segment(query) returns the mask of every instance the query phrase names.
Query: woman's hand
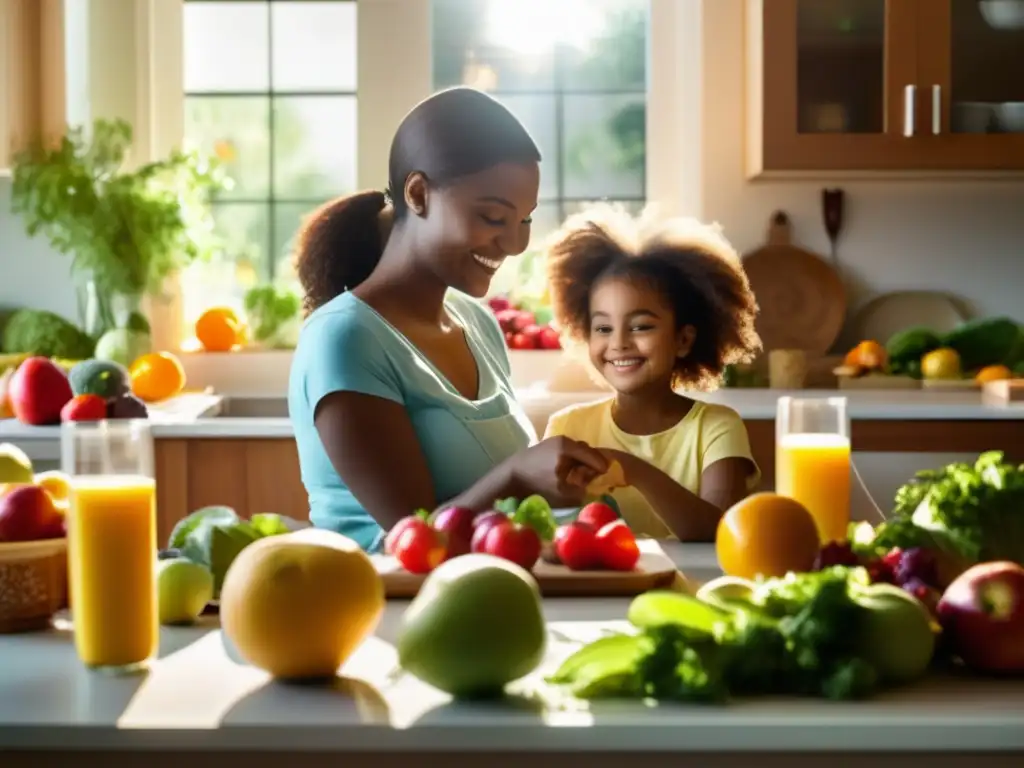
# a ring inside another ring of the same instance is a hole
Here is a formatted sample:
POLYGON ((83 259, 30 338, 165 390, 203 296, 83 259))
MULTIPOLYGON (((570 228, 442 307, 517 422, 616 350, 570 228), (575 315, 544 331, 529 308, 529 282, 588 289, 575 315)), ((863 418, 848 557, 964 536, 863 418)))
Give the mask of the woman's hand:
POLYGON ((591 480, 607 471, 609 462, 602 452, 582 442, 563 436, 558 436, 545 439, 512 457, 510 467, 515 484, 522 487, 530 493, 540 494, 554 507, 577 505, 582 501, 585 488, 591 480))

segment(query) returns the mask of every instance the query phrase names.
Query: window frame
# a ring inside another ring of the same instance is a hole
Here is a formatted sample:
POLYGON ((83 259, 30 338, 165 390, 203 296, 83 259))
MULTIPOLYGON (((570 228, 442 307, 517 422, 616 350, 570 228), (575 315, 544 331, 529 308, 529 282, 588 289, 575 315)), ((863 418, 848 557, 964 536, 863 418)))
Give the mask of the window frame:
MULTIPOLYGON (((650 0, 645 182, 647 203, 672 214, 702 216, 701 124, 703 0, 650 0)), ((430 3, 423 0, 358 0, 357 25, 357 186, 361 189, 381 189, 386 184, 388 155, 392 133, 410 107, 433 92, 430 3), (400 75, 396 76, 396 62, 402 62, 400 75)), ((183 32, 184 0, 136 0, 136 69, 131 84, 137 99, 136 120, 137 147, 153 160, 179 146, 184 133, 183 32)), ((192 383, 232 393, 253 380, 279 381, 271 372, 290 360, 290 352, 183 353, 192 383)), ((148 307, 155 343, 160 349, 182 349, 182 291, 177 278, 168 279, 162 300, 151 300, 148 307)), ((543 380, 553 363, 540 360, 561 355, 530 351, 514 355, 513 367, 537 367, 536 378, 523 370, 520 381, 543 380)))

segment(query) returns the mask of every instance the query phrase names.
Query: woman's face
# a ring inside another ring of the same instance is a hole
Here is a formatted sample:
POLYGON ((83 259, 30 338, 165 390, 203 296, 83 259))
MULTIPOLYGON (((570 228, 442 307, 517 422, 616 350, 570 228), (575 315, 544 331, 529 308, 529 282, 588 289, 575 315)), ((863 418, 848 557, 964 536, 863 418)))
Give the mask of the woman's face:
POLYGON ((689 325, 677 331, 673 310, 661 293, 639 282, 620 278, 611 278, 599 282, 591 291, 590 302, 589 351, 591 362, 618 393, 634 393, 653 384, 662 386, 671 381, 677 359, 688 354, 693 342, 693 329, 689 325))
POLYGON ((531 215, 536 207, 539 190, 539 164, 501 164, 441 188, 426 189, 416 232, 417 250, 430 260, 429 268, 447 285, 475 297, 483 297, 488 291, 492 278, 507 257, 521 254, 528 246, 531 230, 531 215))

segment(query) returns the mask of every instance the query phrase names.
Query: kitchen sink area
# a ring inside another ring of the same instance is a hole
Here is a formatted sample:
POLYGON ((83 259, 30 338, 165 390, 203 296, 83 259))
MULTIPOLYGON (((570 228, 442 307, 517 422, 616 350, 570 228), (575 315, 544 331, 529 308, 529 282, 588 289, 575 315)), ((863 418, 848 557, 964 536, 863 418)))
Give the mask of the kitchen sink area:
POLYGON ((202 414, 200 418, 235 419, 247 419, 251 418, 264 419, 285 419, 289 417, 288 410, 287 397, 269 397, 224 397, 202 414))

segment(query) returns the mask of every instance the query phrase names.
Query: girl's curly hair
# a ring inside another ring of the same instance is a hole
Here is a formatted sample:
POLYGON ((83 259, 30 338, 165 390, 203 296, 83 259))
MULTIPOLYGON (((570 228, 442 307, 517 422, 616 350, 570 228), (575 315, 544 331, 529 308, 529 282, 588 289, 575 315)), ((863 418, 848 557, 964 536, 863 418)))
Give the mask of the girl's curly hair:
POLYGON ((672 386, 707 391, 717 388, 726 365, 751 361, 762 346, 754 325, 758 306, 739 258, 716 225, 706 225, 692 219, 659 220, 648 213, 634 217, 620 207, 604 204, 591 207, 567 220, 546 244, 548 280, 554 316, 568 347, 586 345, 590 330, 590 296, 600 282, 611 278, 638 281, 660 292, 673 311, 676 328, 693 325, 696 338, 689 354, 677 361, 672 386))

